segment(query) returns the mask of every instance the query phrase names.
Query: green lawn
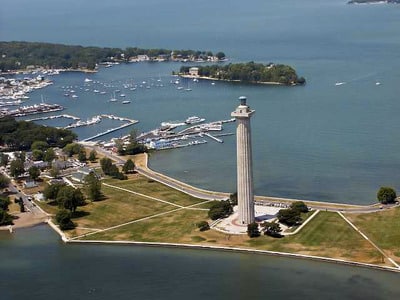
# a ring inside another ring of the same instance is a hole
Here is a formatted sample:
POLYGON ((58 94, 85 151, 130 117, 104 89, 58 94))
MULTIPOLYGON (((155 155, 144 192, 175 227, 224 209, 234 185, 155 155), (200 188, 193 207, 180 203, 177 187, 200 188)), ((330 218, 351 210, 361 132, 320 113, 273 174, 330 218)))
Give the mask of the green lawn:
POLYGON ((303 253, 312 255, 336 258, 340 258, 375 263, 381 263, 381 256, 373 247, 345 222, 337 213, 331 212, 320 212, 317 216, 312 219, 298 234, 278 239, 265 236, 251 240, 247 243, 253 247, 275 251, 303 253))
MULTIPOLYGON (((105 200, 91 203, 79 208, 80 216, 72 220, 81 228, 67 232, 68 236, 72 237, 93 231, 89 229, 102 229, 162 213, 166 214, 119 227, 115 229, 90 235, 84 239, 97 240, 117 240, 203 244, 276 251, 345 259, 363 262, 381 264, 381 254, 374 248, 345 222, 337 213, 322 211, 305 226, 298 234, 278 239, 265 236, 251 239, 246 235, 231 235, 212 230, 201 232, 197 229, 196 223, 205 220, 209 221, 207 211, 186 209, 179 209, 175 211, 178 207, 102 185, 102 191, 105 196, 105 200)), ((378 227, 371 236, 393 252, 399 254, 400 226, 400 209, 384 212, 383 216, 378 214, 354 215, 356 224, 370 224, 364 232, 369 235, 368 230, 378 227)), ((131 175, 129 180, 124 181, 107 179, 105 182, 130 190, 177 204, 186 206, 205 201, 194 198, 163 185, 138 175, 131 175)), ((205 203, 197 207, 204 208, 209 207, 210 203, 205 203)), ((46 207, 51 210, 55 207, 46 207)))
MULTIPOLYGON (((108 231, 99 233, 88 237, 88 239, 101 240, 128 240, 152 242, 189 243, 193 241, 192 236, 196 232, 197 228, 196 224, 201 221, 207 219, 207 211, 199 211, 195 210, 181 209, 181 210, 136 223, 131 224, 108 231)), ((195 240, 199 240, 198 236, 195 240)))
POLYGON ((101 201, 92 202, 83 207, 79 207, 78 210, 89 213, 83 217, 77 218, 73 220, 78 226, 83 227, 106 228, 155 214, 171 210, 177 207, 160 202, 132 194, 127 193, 123 191, 117 190, 104 186, 102 186, 102 191, 106 197, 106 199, 101 201))
POLYGON ((134 178, 126 180, 120 180, 110 179, 104 180, 104 182, 113 185, 127 189, 132 191, 150 196, 157 198, 176 204, 184 206, 187 206, 205 201, 188 195, 184 193, 173 189, 167 186, 155 181, 149 179, 142 176, 135 176, 134 178))
POLYGON ((394 209, 384 210, 376 213, 362 214, 347 214, 346 216, 365 234, 379 247, 383 249, 387 254, 400 263, 400 206, 394 209))

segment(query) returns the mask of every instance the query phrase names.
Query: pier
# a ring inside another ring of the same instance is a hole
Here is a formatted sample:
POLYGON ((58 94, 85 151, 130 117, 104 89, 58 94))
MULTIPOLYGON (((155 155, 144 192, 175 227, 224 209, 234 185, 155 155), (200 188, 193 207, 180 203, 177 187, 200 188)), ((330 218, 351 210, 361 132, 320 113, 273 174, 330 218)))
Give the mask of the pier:
POLYGON ((82 140, 84 142, 86 142, 97 138, 113 132, 135 124, 139 122, 140 121, 134 120, 123 118, 125 121, 128 120, 129 120, 129 123, 124 124, 120 126, 113 128, 111 128, 103 132, 99 133, 95 135, 82 140))
POLYGON ((211 135, 212 134, 206 133, 204 133, 204 135, 220 143, 223 143, 223 140, 211 135))
POLYGON ((66 114, 61 114, 63 115, 59 115, 47 116, 34 118, 30 119, 26 119, 25 121, 33 121, 46 120, 51 119, 64 118, 71 119, 77 121, 81 119, 78 117, 66 114))

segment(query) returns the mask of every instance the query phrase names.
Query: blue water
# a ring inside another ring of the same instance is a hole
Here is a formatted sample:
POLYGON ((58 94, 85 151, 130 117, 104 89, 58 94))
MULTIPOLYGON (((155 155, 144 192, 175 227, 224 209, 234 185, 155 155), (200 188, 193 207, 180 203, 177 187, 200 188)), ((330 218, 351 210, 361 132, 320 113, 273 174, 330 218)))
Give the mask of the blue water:
MULTIPOLYGON (((85 74, 69 73, 56 77, 54 86, 32 94, 32 102, 39 100, 42 93, 50 100, 67 106, 66 112, 86 118, 99 113, 109 112, 139 120, 138 132, 156 128, 160 121, 184 119, 191 115, 203 116, 208 120, 227 119, 237 104, 236 99, 245 94, 256 114, 252 121, 253 135, 255 194, 365 204, 373 202, 378 188, 385 184, 399 189, 400 140, 396 138, 400 128, 397 113, 400 107, 398 99, 400 72, 397 66, 400 56, 400 5, 346 5, 344 0, 318 1, 314 0, 296 1, 234 1, 190 2, 178 0, 168 1, 168 5, 160 1, 116 1, 104 3, 73 1, 37 1, 17 0, 3 5, 0 11, 0 39, 58 42, 62 43, 122 47, 130 46, 223 51, 234 61, 249 61, 285 63, 294 66, 299 74, 307 78, 306 87, 266 87, 217 83, 214 87, 208 82, 191 85, 192 93, 181 93, 169 84, 171 71, 179 69, 180 64, 130 64, 102 70, 90 78, 122 87, 123 83, 147 81, 155 84, 160 78, 165 86, 126 92, 133 101, 129 106, 106 102, 110 95, 102 96, 78 90, 79 99, 75 100, 64 98, 61 85, 82 86, 85 74), (340 86, 335 86, 335 82, 346 82, 340 86)), ((152 167, 191 184, 208 189, 231 192, 235 191, 235 138, 225 137, 223 145, 210 142, 206 145, 152 154, 150 163, 152 167)), ((76 130, 80 137, 84 138, 103 130, 107 125, 103 124, 76 130)), ((235 125, 227 125, 224 131, 233 133, 235 125)), ((104 138, 128 133, 129 128, 104 138)))
POLYGON ((28 299, 111 299, 252 299, 273 298, 300 299, 396 299, 400 293, 398 282, 398 274, 360 268, 302 260, 264 256, 212 251, 169 249, 132 246, 84 245, 66 245, 59 241, 57 235, 46 225, 28 229, 18 230, 12 235, 0 231, 0 254, 3 258, 0 268, 2 299, 13 300, 28 299))

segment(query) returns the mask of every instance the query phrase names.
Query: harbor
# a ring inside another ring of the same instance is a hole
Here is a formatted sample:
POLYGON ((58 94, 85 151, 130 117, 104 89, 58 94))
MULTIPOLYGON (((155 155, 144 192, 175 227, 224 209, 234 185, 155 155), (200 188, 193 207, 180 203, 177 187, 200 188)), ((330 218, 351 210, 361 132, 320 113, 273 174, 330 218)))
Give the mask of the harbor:
POLYGON ((64 109, 64 107, 58 104, 40 103, 39 104, 35 104, 28 106, 21 106, 15 109, 11 110, 7 108, 1 108, 0 111, 0 118, 6 116, 21 117, 29 115, 39 114, 60 111, 64 109))
MULTIPOLYGON (((204 137, 208 138, 213 141, 223 144, 223 140, 215 135, 212 135, 208 132, 219 132, 223 130, 223 123, 235 122, 235 119, 223 120, 206 123, 201 123, 205 121, 205 118, 200 118, 196 116, 193 116, 186 119, 186 121, 168 122, 162 122, 160 127, 141 134, 137 138, 137 142, 144 144, 147 148, 155 150, 160 150, 173 149, 197 145, 202 145, 207 143, 207 141, 204 137), (173 130, 183 126, 190 126, 175 132, 173 130)), ((233 133, 223 133, 218 136, 228 136, 233 135, 233 133)))

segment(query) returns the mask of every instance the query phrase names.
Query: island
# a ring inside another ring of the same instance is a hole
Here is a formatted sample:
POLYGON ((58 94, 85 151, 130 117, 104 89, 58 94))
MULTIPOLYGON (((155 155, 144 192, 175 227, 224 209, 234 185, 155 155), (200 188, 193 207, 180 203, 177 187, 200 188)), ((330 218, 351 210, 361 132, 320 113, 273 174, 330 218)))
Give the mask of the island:
POLYGON ((360 4, 377 3, 392 3, 399 4, 400 2, 400 0, 351 0, 347 2, 349 3, 347 4, 360 4))
POLYGON ((18 70, 33 70, 38 68, 93 72, 100 65, 110 66, 122 62, 137 62, 144 61, 157 62, 168 61, 191 62, 216 62, 226 60, 225 53, 221 52, 214 54, 210 51, 188 50, 152 49, 144 49, 136 47, 127 47, 126 49, 102 47, 87 47, 76 45, 52 44, 53 43, 15 41, 11 42, 6 42, 2 41, 0 44, 0 72, 10 72, 18 70))
POLYGON ((298 77, 295 70, 291 67, 287 65, 270 63, 266 65, 264 64, 252 62, 240 63, 222 65, 218 64, 202 66, 182 66, 178 74, 182 77, 205 79, 247 83, 283 85, 303 85, 306 81, 304 77, 298 77))

